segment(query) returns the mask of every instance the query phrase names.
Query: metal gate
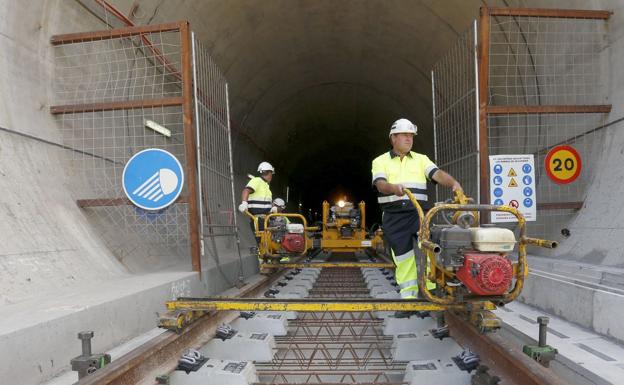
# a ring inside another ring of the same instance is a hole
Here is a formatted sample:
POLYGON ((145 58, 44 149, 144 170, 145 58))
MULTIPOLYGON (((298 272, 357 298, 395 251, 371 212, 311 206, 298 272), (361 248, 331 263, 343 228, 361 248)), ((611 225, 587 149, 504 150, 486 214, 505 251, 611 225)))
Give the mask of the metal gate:
POLYGON ((219 267, 218 248, 223 247, 238 251, 238 236, 234 206, 232 158, 226 81, 206 51, 192 34, 187 22, 127 27, 98 31, 53 36, 51 41, 55 48, 55 104, 50 111, 58 117, 65 147, 68 151, 74 189, 77 201, 110 249, 120 261, 132 269, 135 264, 168 256, 177 257, 191 256, 193 270, 201 271, 202 245, 208 243, 210 252, 219 267), (121 176, 125 165, 134 154, 149 147, 167 150, 178 158, 186 173, 182 193, 174 204, 159 211, 147 211, 132 205, 123 192, 121 176))
POLYGON ((239 261, 239 280, 242 280, 243 273, 235 202, 231 131, 230 125, 228 87, 227 81, 205 47, 201 43, 192 32, 194 86, 194 103, 199 181, 200 238, 202 242, 202 254, 210 254, 220 269, 219 249, 237 250, 239 261))
MULTIPOLYGON (((455 45, 434 67, 432 72, 436 159, 439 165, 461 181, 467 193, 482 203, 489 203, 489 155, 508 154, 531 154, 535 155, 538 221, 527 223, 528 234, 542 238, 559 239, 565 235, 565 227, 582 206, 600 156, 603 139, 601 130, 611 106, 606 104, 605 57, 608 12, 600 11, 482 7, 479 21, 460 37, 455 45), (574 145, 583 159, 583 174, 574 184, 560 185, 546 177, 543 164, 549 150, 559 144, 574 145)), ((439 193, 438 201, 446 197, 439 193)))

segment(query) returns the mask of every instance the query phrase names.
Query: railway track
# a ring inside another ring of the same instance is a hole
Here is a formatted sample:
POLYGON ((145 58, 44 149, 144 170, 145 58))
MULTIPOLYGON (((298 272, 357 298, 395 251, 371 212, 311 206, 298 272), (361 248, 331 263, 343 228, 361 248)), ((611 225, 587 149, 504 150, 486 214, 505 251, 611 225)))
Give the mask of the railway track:
MULTIPOLYGON (((392 353, 397 336, 384 334, 384 321, 378 312, 299 312, 296 319, 288 320, 288 334, 275 337, 276 352, 270 362, 256 362, 257 384, 368 384, 389 385, 410 384, 405 375, 410 361, 396 359, 392 353)), ((239 312, 227 311, 213 311, 206 314, 180 332, 167 331, 157 338, 121 357, 104 368, 80 380, 77 384, 155 384, 156 378, 175 370, 178 358, 189 348, 198 348, 209 342, 213 337, 217 326, 231 322, 239 316, 239 312)), ((464 348, 468 348, 480 355, 481 361, 489 367, 489 374, 499 376, 502 385, 567 384, 561 379, 556 377, 551 371, 532 360, 499 336, 479 334, 474 327, 447 311, 445 318, 450 328, 451 339, 464 348)), ((328 267, 321 270, 313 286, 309 289, 307 298, 316 301, 360 301, 372 298, 361 268, 328 267)), ((240 289, 238 298, 253 298, 260 297, 290 270, 281 270, 270 276, 263 277, 240 289)), ((329 258, 331 262, 353 262, 353 256, 329 258)))

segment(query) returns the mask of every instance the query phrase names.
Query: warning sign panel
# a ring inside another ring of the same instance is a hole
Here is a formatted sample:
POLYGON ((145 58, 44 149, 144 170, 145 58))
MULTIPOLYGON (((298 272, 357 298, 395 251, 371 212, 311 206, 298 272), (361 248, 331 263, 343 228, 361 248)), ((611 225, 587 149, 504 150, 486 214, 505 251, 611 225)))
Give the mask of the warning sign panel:
MULTIPOLYGON (((496 155, 489 157, 490 165, 490 202, 495 205, 505 205, 518 209, 527 221, 536 221, 536 205, 535 181, 534 164, 534 155, 496 155)), ((503 212, 491 212, 491 222, 495 223, 506 222, 516 222, 517 220, 515 216, 509 213, 503 212)))
POLYGON ((559 145, 561 146, 556 146, 549 151, 545 159, 545 168, 547 174, 551 180, 558 184, 567 184, 572 182, 577 179, 580 174, 582 166, 581 158, 578 152, 573 147, 565 145, 559 145))

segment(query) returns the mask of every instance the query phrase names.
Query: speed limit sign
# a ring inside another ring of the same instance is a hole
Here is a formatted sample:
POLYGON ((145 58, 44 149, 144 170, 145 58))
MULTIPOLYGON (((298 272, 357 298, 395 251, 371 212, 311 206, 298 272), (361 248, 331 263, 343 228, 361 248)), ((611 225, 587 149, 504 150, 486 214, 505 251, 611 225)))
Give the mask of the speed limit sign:
POLYGON ((568 184, 577 179, 580 174, 582 167, 582 163, 580 155, 573 147, 566 145, 559 145, 551 149, 548 153, 545 159, 545 169, 547 174, 551 180, 558 184, 568 184))

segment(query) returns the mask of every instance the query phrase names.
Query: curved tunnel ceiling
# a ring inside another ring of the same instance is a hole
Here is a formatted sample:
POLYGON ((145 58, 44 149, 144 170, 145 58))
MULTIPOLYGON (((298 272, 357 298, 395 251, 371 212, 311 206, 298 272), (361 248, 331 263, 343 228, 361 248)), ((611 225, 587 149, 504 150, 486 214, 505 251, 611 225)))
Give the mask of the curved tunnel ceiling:
MULTIPOLYGON (((408 118, 418 125, 420 133, 413 149, 433 156, 432 112, 430 70, 439 57, 451 46, 477 15, 481 2, 476 0, 336 1, 332 0, 210 1, 195 0, 182 2, 133 1, 132 6, 123 1, 111 1, 139 25, 188 19, 197 35, 208 48, 229 81, 232 119, 235 129, 245 132, 276 166, 279 174, 288 176, 288 183, 305 205, 314 206, 338 193, 350 193, 352 199, 374 199, 370 186, 370 163, 374 156, 388 149, 387 133, 391 122, 400 117, 408 118)), ((246 148, 240 141, 249 141, 240 134, 234 144, 234 151, 246 148)))

